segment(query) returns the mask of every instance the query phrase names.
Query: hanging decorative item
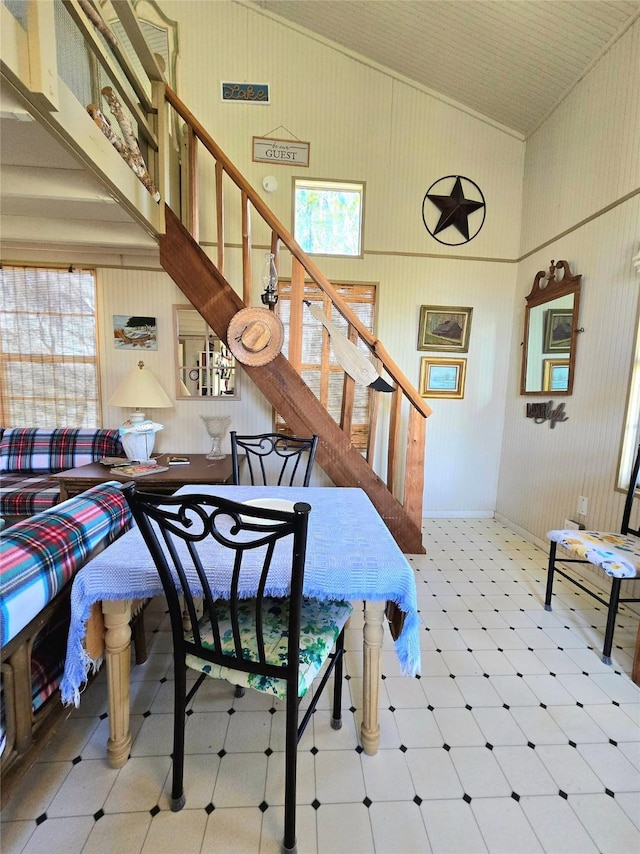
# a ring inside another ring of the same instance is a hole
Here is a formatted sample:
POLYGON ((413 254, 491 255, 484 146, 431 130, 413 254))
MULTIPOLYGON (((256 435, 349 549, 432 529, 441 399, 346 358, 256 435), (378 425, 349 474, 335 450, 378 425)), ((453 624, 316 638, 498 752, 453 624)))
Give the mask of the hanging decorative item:
POLYGON ((459 175, 450 175, 439 179, 430 186, 423 200, 422 213, 424 225, 434 239, 445 245, 459 245, 469 242, 478 234, 484 224, 486 209, 484 196, 478 185, 470 179, 459 175))
POLYGON ((262 282, 265 289, 261 296, 261 300, 263 304, 269 307, 276 305, 279 298, 277 289, 278 285, 278 275, 275 263, 275 257, 273 253, 266 253, 264 259, 262 278, 262 282))
POLYGON ((101 93, 106 99, 113 114, 119 123, 124 139, 121 139, 113 129, 108 119, 96 104, 89 104, 86 109, 89 114, 96 124, 140 180, 156 202, 160 201, 161 197, 148 171, 132 129, 130 122, 112 88, 107 86, 102 89, 101 93))
POLYGON ((396 389, 379 375, 375 367, 365 354, 361 352, 355 344, 346 337, 324 313, 321 308, 307 300, 303 301, 315 319, 322 323, 329 335, 335 358, 348 375, 357 383, 382 392, 392 393, 396 389))
POLYGON ((231 102, 266 104, 270 104, 269 91, 269 84, 245 83, 227 82, 221 82, 221 95, 222 101, 231 102))
POLYGON ((274 312, 266 308, 254 307, 249 307, 240 310, 232 317, 227 330, 227 340, 229 348, 238 361, 245 365, 254 366, 263 366, 274 360, 280 353, 284 340, 284 327, 281 321, 274 312))
POLYGON ((262 162, 281 165, 308 167, 309 163, 310 143, 295 139, 291 140, 254 136, 252 158, 254 162, 262 162))
POLYGON ((560 403, 555 409, 552 400, 545 403, 527 403, 526 412, 526 418, 534 418, 534 423, 541 424, 549 420, 550 428, 553 429, 556 423, 567 421, 568 417, 565 413, 565 406, 564 402, 560 403))

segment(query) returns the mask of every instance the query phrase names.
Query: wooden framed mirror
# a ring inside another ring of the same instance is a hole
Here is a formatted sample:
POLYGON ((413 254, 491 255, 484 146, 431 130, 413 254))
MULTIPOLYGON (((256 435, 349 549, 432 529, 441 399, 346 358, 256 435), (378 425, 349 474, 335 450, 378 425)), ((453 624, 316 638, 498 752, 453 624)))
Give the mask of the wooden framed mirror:
POLYGON ((238 373, 235 358, 196 309, 188 305, 173 305, 176 348, 176 398, 180 400, 210 398, 238 399, 238 373))
POLYGON ((571 395, 574 383, 578 326, 581 275, 573 275, 567 262, 562 260, 555 263, 552 259, 548 274, 541 271, 536 274, 531 292, 526 298, 526 305, 521 376, 521 395, 571 395), (556 274, 560 269, 563 273, 560 279, 556 274))

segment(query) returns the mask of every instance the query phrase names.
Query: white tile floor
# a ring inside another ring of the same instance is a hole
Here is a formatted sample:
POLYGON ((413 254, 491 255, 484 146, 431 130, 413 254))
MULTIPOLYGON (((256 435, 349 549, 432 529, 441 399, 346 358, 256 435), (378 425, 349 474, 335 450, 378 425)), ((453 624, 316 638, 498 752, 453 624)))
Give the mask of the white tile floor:
MULTIPOLYGON (((595 601, 558 578, 553 613, 543 611, 545 554, 493 520, 435 520, 425 523, 426 556, 413 556, 422 620, 423 677, 401 678, 390 638, 385 641, 381 703, 381 750, 372 758, 358 748, 361 697, 361 616, 348 629, 344 727, 337 732, 330 729, 326 695, 299 747, 298 844, 300 853, 413 852, 559 852, 563 854, 640 852, 640 690, 629 679, 638 621, 623 605, 618 618, 611 668, 600 662, 605 614, 595 601)), ((121 771, 106 763, 107 710, 104 674, 93 683, 58 737, 25 779, 1 815, 2 853, 64 854, 234 852, 267 854, 278 851, 282 832, 282 707, 253 692, 236 701, 229 685, 211 680, 200 690, 187 725, 186 808, 178 814, 168 811, 172 703, 170 633, 160 602, 145 618, 150 634, 148 663, 133 669, 132 757, 121 771)))

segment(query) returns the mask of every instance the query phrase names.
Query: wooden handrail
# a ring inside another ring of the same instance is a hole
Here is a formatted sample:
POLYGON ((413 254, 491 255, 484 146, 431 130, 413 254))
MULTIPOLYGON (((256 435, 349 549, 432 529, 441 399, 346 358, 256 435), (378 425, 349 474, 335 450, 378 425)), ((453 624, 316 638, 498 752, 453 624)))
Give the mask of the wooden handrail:
MULTIPOLYGON (((241 191, 243 200, 243 214, 245 209, 244 199, 248 200, 256 211, 271 229, 278 241, 288 249, 292 256, 298 260, 309 276, 331 300, 333 304, 350 326, 354 328, 373 354, 381 361, 386 371, 393 379, 414 408, 425 418, 431 414, 432 410, 421 397, 405 375, 395 363, 379 340, 365 327, 326 277, 304 251, 286 228, 277 218, 212 138, 202 125, 170 87, 165 86, 167 100, 201 143, 215 159, 217 164, 222 163, 224 171, 241 191)), ((219 245, 218 254, 221 250, 219 245)))

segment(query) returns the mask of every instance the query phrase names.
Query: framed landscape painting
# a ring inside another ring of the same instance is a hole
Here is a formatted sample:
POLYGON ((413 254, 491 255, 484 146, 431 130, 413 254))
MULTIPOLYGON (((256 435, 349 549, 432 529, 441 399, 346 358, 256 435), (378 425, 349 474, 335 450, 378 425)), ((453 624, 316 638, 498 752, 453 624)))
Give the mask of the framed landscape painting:
POLYGON ((420 309, 418 341, 417 350, 468 352, 472 315, 473 311, 472 307, 439 306, 423 305, 420 309))
POLYGON ((421 361, 419 389, 421 397, 462 399, 464 395, 466 367, 466 358, 453 358, 423 357, 421 361))
POLYGON ((545 359, 543 362, 543 391, 547 392, 560 391, 566 392, 568 389, 568 385, 570 365, 569 359, 545 359))
POLYGON ((573 315, 572 309, 561 308, 563 309, 548 309, 545 313, 544 336, 544 352, 570 352, 571 346, 573 315))

